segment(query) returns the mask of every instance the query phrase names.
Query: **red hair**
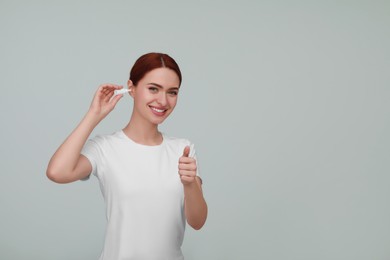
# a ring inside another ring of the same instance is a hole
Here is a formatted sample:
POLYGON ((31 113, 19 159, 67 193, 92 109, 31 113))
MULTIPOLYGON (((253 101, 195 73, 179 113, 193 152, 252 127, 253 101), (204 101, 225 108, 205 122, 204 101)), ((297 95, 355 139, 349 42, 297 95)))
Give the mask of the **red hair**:
POLYGON ((182 77, 180 69, 178 65, 173 58, 166 54, 160 53, 147 53, 138 58, 132 68, 130 72, 130 79, 133 83, 135 87, 141 79, 145 76, 145 74, 157 68, 167 68, 172 70, 176 73, 179 78, 179 87, 182 81, 182 77))

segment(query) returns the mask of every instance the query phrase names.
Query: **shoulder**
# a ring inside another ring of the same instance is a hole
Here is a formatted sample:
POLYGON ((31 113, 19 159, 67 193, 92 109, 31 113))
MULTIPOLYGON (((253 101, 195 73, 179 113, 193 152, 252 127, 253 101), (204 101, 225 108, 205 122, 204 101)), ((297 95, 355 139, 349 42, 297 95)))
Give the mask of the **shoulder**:
POLYGON ((121 131, 116 131, 116 132, 109 134, 99 134, 89 139, 88 141, 97 145, 104 145, 117 142, 122 140, 125 138, 121 135, 121 131))
POLYGON ((168 136, 164 134, 163 133, 164 141, 166 146, 171 148, 172 149, 177 150, 178 153, 182 154, 185 147, 188 146, 190 147, 190 156, 195 156, 195 147, 193 142, 186 138, 183 138, 168 136))

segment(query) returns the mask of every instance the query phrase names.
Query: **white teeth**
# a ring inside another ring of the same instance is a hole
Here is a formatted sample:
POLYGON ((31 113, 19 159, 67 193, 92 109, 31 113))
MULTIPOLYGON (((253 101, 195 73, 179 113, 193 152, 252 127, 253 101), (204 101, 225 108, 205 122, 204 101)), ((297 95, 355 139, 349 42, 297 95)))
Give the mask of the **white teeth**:
POLYGON ((161 110, 154 107, 151 107, 151 109, 157 112, 161 113, 165 111, 166 110, 161 110))

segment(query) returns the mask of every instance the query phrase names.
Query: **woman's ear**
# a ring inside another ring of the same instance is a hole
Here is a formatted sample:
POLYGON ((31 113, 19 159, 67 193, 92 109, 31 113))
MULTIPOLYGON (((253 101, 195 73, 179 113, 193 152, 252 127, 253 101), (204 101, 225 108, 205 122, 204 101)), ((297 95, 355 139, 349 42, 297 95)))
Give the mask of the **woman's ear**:
POLYGON ((134 86, 132 81, 130 80, 128 80, 127 85, 129 90, 129 94, 133 97, 133 93, 135 86, 134 86))

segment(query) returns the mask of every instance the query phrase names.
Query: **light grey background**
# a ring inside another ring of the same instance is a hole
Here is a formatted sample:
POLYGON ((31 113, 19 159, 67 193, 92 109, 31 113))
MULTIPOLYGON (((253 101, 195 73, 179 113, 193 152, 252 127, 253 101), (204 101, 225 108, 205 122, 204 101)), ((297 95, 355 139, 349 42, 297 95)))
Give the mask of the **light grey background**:
MULTIPOLYGON (((201 1, 192 3, 181 1, 73 1, 0 1, 0 8, 0 108, 1 124, 0 259, 81 259, 97 259, 102 248, 105 224, 104 206, 97 180, 61 185, 49 181, 45 175, 46 166, 52 154, 83 117, 99 84, 107 82, 125 84, 132 64, 142 54, 152 51, 166 52, 173 56, 181 67, 184 79, 177 109, 161 129, 169 135, 189 138, 196 144, 204 182, 204 191, 209 207, 208 222, 200 232, 187 229, 183 250, 187 259, 221 260, 238 259, 299 260, 383 260, 390 259, 390 189, 389 163, 390 3, 385 1, 201 1)), ((113 132, 123 127, 129 119, 132 105, 131 97, 125 97, 111 114, 95 130, 93 134, 113 132)))

